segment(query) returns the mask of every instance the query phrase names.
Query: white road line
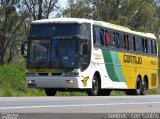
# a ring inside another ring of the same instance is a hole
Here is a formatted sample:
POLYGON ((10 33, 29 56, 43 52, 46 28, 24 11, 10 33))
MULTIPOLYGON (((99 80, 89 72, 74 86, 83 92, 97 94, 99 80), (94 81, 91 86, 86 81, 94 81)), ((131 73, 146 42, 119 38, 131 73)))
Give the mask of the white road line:
POLYGON ((148 104, 160 104, 160 102, 135 102, 133 103, 116 103, 102 104, 88 104, 74 105, 51 105, 37 106, 21 106, 7 107, 0 107, 0 110, 4 110, 15 109, 27 109, 42 108, 49 108, 64 107, 81 107, 96 106, 110 106, 114 105, 112 106, 119 105, 137 105, 141 104, 139 105, 148 104))

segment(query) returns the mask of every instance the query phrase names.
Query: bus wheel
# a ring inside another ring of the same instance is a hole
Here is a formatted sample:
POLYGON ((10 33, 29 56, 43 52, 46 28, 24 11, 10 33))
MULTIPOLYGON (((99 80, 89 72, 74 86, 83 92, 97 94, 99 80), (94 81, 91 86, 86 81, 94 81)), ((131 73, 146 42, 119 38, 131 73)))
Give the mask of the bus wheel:
POLYGON ((143 88, 142 83, 142 81, 141 83, 140 77, 137 77, 136 87, 135 91, 135 95, 140 95, 142 91, 142 86, 143 88))
POLYGON ((99 82, 97 77, 95 76, 93 76, 92 83, 92 88, 87 90, 87 94, 90 96, 97 96, 98 95, 99 87, 99 82))
POLYGON ((138 78, 137 76, 136 89, 127 90, 126 93, 128 95, 140 95, 142 91, 142 83, 139 76, 138 78))
POLYGON ((56 94, 56 90, 52 88, 45 88, 45 92, 47 96, 55 96, 56 94))
POLYGON ((141 95, 145 95, 147 88, 148 90, 148 85, 147 80, 144 80, 142 86, 141 95))

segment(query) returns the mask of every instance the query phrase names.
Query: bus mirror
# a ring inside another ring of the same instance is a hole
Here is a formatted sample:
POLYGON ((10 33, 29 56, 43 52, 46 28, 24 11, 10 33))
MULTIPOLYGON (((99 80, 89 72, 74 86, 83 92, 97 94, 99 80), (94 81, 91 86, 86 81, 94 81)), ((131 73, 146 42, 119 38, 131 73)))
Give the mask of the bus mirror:
POLYGON ((21 45, 21 50, 20 48, 21 52, 21 54, 25 59, 27 56, 28 43, 27 42, 23 42, 21 45))

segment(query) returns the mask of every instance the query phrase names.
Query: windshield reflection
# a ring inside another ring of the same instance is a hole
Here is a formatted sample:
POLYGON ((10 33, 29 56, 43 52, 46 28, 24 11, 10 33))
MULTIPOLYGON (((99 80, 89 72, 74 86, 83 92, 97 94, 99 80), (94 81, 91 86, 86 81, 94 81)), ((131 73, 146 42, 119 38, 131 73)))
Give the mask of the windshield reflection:
POLYGON ((30 56, 29 67, 40 68, 47 68, 51 67, 58 68, 74 68, 76 66, 77 58, 78 58, 76 48, 76 43, 77 41, 73 39, 55 39, 51 40, 32 40, 31 44, 29 45, 31 46, 30 51, 30 56))

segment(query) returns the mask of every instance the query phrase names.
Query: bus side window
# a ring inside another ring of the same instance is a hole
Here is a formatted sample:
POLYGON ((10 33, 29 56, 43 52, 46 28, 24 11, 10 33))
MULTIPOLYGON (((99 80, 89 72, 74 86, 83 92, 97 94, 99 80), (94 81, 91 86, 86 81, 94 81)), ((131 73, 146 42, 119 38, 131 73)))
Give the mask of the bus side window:
POLYGON ((94 43, 94 45, 101 45, 100 40, 100 30, 98 28, 94 28, 93 31, 94 43))
POLYGON ((95 27, 94 29, 93 27, 93 39, 95 41, 93 41, 95 45, 97 38, 95 27))
POLYGON ((105 45, 108 46, 109 44, 108 31, 105 31, 105 45))
POLYGON ((158 42, 154 41, 155 42, 153 47, 155 50, 154 54, 157 55, 157 43, 158 42))
POLYGON ((152 50, 151 52, 151 40, 149 39, 147 39, 147 43, 148 47, 147 45, 148 49, 148 54, 151 54, 152 50))
POLYGON ((151 53, 152 55, 154 51, 153 46, 153 41, 151 39, 151 53))
POLYGON ((145 52, 145 42, 144 38, 140 38, 142 39, 142 51, 145 52))
POLYGON ((136 37, 136 38, 135 41, 136 39, 135 45, 136 43, 136 51, 139 52, 143 52, 142 43, 142 38, 136 37))
POLYGON ((104 30, 102 28, 100 31, 100 37, 101 45, 105 46, 104 45, 104 38, 105 40, 104 30))
POLYGON ((155 41, 152 40, 153 46, 153 52, 154 56, 156 53, 155 48, 156 50, 155 45, 155 41))
POLYGON ((109 32, 109 46, 111 47, 115 47, 114 34, 114 32, 110 31, 109 32))
POLYGON ((119 48, 120 46, 120 40, 119 33, 115 33, 115 39, 116 47, 119 48))
POLYGON ((129 44, 128 35, 124 34, 124 39, 125 45, 125 49, 129 50, 129 44))
POLYGON ((134 51, 134 41, 133 37, 130 36, 129 39, 129 49, 130 51, 134 51))
POLYGON ((135 40, 135 36, 133 36, 133 41, 134 51, 136 51, 136 45, 135 40))
POLYGON ((145 39, 145 53, 148 53, 148 50, 147 39, 145 39))
POLYGON ((125 43, 123 39, 124 39, 124 37, 122 33, 120 33, 119 35, 119 39, 120 43, 119 41, 119 47, 122 49, 126 48, 125 47, 125 43))

